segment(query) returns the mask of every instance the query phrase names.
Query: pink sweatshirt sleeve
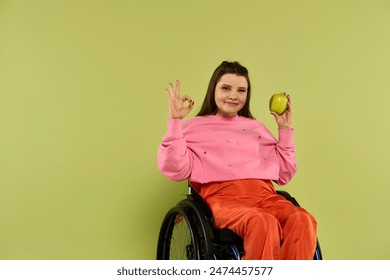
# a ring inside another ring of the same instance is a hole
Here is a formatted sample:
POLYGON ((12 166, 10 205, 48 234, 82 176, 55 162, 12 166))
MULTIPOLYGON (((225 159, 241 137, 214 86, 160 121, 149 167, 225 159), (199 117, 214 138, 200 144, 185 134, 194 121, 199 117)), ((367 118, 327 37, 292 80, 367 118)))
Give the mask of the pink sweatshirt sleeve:
POLYGON ((284 185, 288 183, 292 178, 297 171, 295 147, 293 143, 293 139, 294 131, 293 129, 279 129, 278 131, 279 135, 279 139, 278 143, 276 147, 276 153, 278 154, 280 171, 279 169, 279 178, 275 182, 279 185, 284 185))
POLYGON ((192 169, 193 161, 189 153, 187 148, 187 144, 182 131, 182 124, 181 120, 177 119, 168 119, 168 125, 167 132, 163 138, 162 143, 158 148, 158 168, 160 172, 169 178, 175 181, 180 181, 189 178, 192 169))

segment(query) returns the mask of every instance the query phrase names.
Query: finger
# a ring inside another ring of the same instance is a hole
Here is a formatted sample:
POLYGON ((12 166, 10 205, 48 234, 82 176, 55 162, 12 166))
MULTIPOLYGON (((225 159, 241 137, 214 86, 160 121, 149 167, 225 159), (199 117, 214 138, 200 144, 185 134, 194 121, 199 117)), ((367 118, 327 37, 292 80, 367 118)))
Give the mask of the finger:
POLYGON ((172 98, 172 94, 171 91, 167 88, 166 87, 165 91, 169 100, 173 99, 172 98))
POLYGON ((187 114, 191 111, 192 111, 192 110, 194 106, 194 101, 190 100, 192 101, 188 100, 188 106, 186 106, 187 114))
POLYGON ((171 94, 173 94, 175 90, 174 89, 173 85, 170 81, 169 86, 169 90, 171 94))
POLYGON ((175 95, 176 98, 180 98, 180 81, 178 80, 176 80, 176 84, 175 95))
POLYGON ((186 107, 191 111, 193 109, 194 105, 194 101, 192 99, 188 101, 189 103, 190 104, 186 107))
POLYGON ((171 94, 174 92, 173 85, 171 82, 168 84, 168 90, 170 93, 171 94))
POLYGON ((175 94, 174 90, 173 85, 172 83, 169 83, 167 88, 165 90, 168 95, 169 98, 171 99, 175 98, 175 94))
POLYGON ((184 96, 180 99, 184 102, 188 101, 190 103, 188 104, 193 104, 194 103, 191 97, 187 95, 184 96))
POLYGON ((288 93, 287 96, 288 100, 287 104, 287 108, 290 112, 291 111, 292 105, 291 97, 288 93))
POLYGON ((165 91, 168 97, 170 97, 170 93, 168 89, 166 88, 165 87, 165 91))

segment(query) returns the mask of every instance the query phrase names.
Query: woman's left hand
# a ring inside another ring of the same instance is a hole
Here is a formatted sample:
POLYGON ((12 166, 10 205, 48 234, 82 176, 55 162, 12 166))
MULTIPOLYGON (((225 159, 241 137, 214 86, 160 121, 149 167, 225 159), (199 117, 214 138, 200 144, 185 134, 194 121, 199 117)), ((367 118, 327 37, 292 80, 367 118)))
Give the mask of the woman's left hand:
POLYGON ((283 94, 288 98, 287 107, 285 111, 280 115, 278 113, 270 111, 272 112, 270 113, 274 116, 278 126, 278 128, 283 129, 291 129, 292 127, 292 113, 291 98, 289 94, 287 94, 284 92, 283 94))

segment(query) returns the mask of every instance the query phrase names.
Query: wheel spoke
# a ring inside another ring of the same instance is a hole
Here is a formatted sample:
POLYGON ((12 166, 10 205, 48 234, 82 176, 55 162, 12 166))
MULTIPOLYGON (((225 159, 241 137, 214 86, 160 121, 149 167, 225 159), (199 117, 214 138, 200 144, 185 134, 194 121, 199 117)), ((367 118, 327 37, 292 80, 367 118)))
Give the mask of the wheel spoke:
POLYGON ((181 214, 177 214, 174 220, 174 222, 171 239, 170 244, 170 250, 169 259, 182 260, 188 259, 192 259, 194 255, 194 248, 190 230, 186 219, 181 214))

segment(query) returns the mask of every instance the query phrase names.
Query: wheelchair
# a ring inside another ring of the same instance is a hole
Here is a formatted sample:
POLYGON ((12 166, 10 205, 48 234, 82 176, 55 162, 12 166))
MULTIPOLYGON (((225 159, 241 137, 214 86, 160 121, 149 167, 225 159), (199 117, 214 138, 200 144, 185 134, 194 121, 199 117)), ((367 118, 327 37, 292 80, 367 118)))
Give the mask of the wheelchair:
MULTIPOLYGON (((244 253, 243 241, 242 238, 229 229, 215 229, 214 225, 212 213, 210 209, 189 183, 189 194, 175 206, 170 209, 165 216, 161 225, 157 247, 157 260, 240 260, 244 253)), ((295 205, 300 207, 296 199, 287 192, 278 190, 277 193, 283 196, 295 205)), ((322 260, 322 254, 318 238, 316 248, 313 258, 313 260, 322 260)))

